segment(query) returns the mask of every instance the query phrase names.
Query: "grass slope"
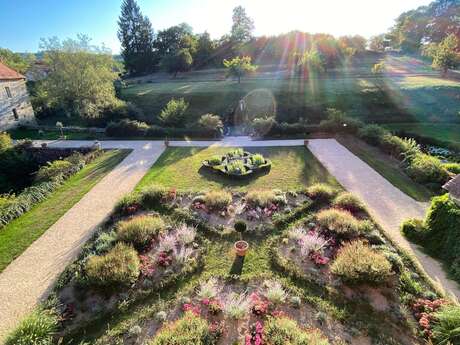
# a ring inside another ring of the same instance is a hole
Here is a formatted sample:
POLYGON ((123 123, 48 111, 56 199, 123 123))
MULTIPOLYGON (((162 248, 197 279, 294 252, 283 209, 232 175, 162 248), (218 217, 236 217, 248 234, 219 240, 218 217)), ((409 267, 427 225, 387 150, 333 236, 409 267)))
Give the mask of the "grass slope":
POLYGON ((109 151, 86 166, 80 171, 69 179, 46 200, 38 204, 28 212, 11 222, 0 231, 0 272, 4 270, 13 260, 23 252, 51 226, 75 204, 96 184, 121 161, 126 157, 128 151, 113 150, 115 151, 109 151))
POLYGON ((371 146, 356 138, 349 136, 338 138, 338 141, 354 154, 365 162, 397 188, 417 201, 428 201, 434 194, 426 188, 410 179, 400 168, 397 161, 379 151, 379 149, 371 146))
POLYGON ((430 137, 439 140, 452 143, 460 144, 460 124, 433 123, 403 123, 399 124, 389 124, 384 126, 391 130, 400 131, 404 131, 408 133, 423 136, 430 137))
POLYGON ((293 190, 298 190, 316 182, 325 182, 334 185, 339 184, 315 158, 310 151, 303 147, 272 147, 246 148, 251 152, 259 152, 272 161, 272 168, 268 174, 241 180, 233 180, 201 168, 201 162, 215 154, 224 154, 232 148, 212 147, 207 148, 187 147, 176 147, 167 149, 140 182, 137 188, 141 188, 147 185, 154 183, 181 190, 189 190, 200 191, 227 187, 236 190, 272 189, 293 190))

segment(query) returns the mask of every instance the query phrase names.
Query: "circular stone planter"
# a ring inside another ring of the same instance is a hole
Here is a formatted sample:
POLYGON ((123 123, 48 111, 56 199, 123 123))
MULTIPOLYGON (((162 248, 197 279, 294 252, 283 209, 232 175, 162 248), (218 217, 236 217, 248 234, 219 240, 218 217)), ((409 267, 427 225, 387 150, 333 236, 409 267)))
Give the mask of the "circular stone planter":
POLYGON ((271 161, 264 158, 264 163, 257 165, 252 163, 252 156, 254 155, 248 152, 244 152, 240 155, 236 156, 229 153, 225 154, 220 157, 220 162, 212 164, 209 160, 204 160, 201 165, 211 170, 233 178, 244 178, 254 174, 255 173, 265 171, 269 171, 271 167, 271 161), (229 166, 236 161, 240 161, 244 167, 244 171, 229 171, 229 166))
POLYGON ((238 256, 245 256, 247 251, 249 247, 249 244, 245 241, 242 240, 235 242, 234 247, 236 252, 238 256))

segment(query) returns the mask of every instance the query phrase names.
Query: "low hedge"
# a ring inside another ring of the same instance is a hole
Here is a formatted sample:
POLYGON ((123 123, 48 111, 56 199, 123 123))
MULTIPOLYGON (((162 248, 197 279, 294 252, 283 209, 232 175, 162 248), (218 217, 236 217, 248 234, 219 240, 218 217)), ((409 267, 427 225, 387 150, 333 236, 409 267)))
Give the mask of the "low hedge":
POLYGON ((117 137, 121 138, 130 137, 140 137, 164 139, 167 138, 182 138, 186 137, 199 138, 205 138, 214 139, 222 137, 222 131, 219 129, 211 129, 203 127, 189 127, 185 128, 167 127, 162 127, 154 125, 149 125, 143 122, 134 120, 124 119, 117 122, 111 122, 106 128, 105 134, 109 137, 117 137))
POLYGON ((26 188, 18 196, 3 197, 0 203, 0 229, 29 210, 38 203, 43 201, 60 186, 64 183, 66 179, 80 170, 87 164, 102 154, 103 150, 92 150, 84 156, 78 153, 68 157, 64 160, 59 160, 67 164, 57 166, 63 169, 52 169, 52 174, 49 170, 53 164, 44 167, 39 172, 43 169, 48 171, 39 174, 41 182, 26 188))

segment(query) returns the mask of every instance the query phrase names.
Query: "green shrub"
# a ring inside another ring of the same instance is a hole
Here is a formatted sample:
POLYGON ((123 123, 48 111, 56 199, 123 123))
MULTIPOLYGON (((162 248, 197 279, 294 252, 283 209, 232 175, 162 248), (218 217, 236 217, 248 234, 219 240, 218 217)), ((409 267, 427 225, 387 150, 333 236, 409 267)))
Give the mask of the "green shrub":
POLYGON ((444 168, 441 162, 438 158, 422 153, 418 153, 413 156, 410 160, 408 165, 406 169, 407 174, 415 181, 421 183, 437 183, 441 184, 447 181, 448 177, 448 173, 444 168))
POLYGON ((227 164, 227 172, 230 174, 239 175, 244 175, 247 169, 242 160, 236 160, 227 164))
POLYGON ((117 240, 117 235, 115 231, 111 231, 109 232, 104 232, 100 234, 96 240, 94 245, 96 253, 97 254, 99 255, 107 252, 114 245, 117 240))
POLYGON ((86 263, 85 268, 86 273, 89 283, 96 286, 107 287, 116 287, 120 285, 128 286, 135 282, 139 275, 139 269, 140 263, 137 253, 132 247, 123 243, 119 243, 106 254, 101 256, 91 256, 86 263))
POLYGON ((426 233, 424 225, 422 220, 416 219, 409 219, 405 221, 404 221, 402 225, 401 226, 401 231, 405 237, 406 236, 409 239, 416 242, 423 240, 424 236, 426 233))
POLYGON ((10 135, 8 133, 4 132, 0 132, 0 153, 1 153, 13 147, 13 142, 10 135))
POLYGON ((105 134, 109 137, 141 137, 145 135, 149 127, 146 123, 134 120, 123 119, 118 122, 113 122, 109 123, 105 130, 105 134))
POLYGON ((124 195, 116 204, 114 208, 114 213, 123 215, 127 213, 127 209, 131 206, 140 203, 140 197, 138 193, 129 193, 131 194, 124 195))
POLYGON ((247 224, 243 220, 239 220, 235 222, 234 227, 235 231, 242 233, 246 231, 247 229, 247 224))
POLYGON ((337 196, 334 200, 333 202, 333 206, 336 207, 346 210, 350 212, 358 212, 365 211, 365 206, 361 201, 361 200, 354 195, 348 192, 343 192, 337 196))
POLYGON ((280 317, 269 317, 265 323, 264 328, 264 339, 271 345, 284 345, 288 344, 293 345, 329 345, 329 341, 321 333, 318 329, 312 329, 304 330, 299 327, 296 321, 284 316, 280 317))
POLYGON ((254 207, 266 207, 277 202, 278 198, 274 191, 270 190, 255 190, 247 193, 245 199, 246 197, 246 202, 250 205, 254 207))
POLYGON ((460 163, 444 163, 443 165, 444 169, 445 169, 451 173, 456 174, 460 174, 460 163))
POLYGON ((335 133, 355 133, 363 126, 362 122, 356 119, 349 117, 343 112, 339 110, 332 108, 328 108, 326 112, 327 112, 327 119, 320 122, 319 128, 324 131, 335 133))
POLYGON ((222 162, 222 156, 218 155, 213 155, 208 161, 209 165, 214 166, 220 165, 222 162))
POLYGON ((256 166, 259 166, 265 163, 265 158, 260 154, 254 154, 253 156, 252 154, 251 160, 252 164, 256 166))
POLYGON ((438 311, 434 313, 434 319, 432 331, 433 331, 433 338, 436 344, 449 344, 456 345, 460 344, 460 306, 451 304, 447 304, 442 306, 438 311))
POLYGON ((117 224, 117 240, 132 244, 136 249, 141 249, 148 245, 152 239, 163 232, 165 227, 165 222, 158 216, 139 216, 126 221, 122 221, 117 224))
POLYGON ((384 152, 385 152, 398 159, 404 158, 401 156, 406 152, 410 151, 412 146, 414 143, 411 141, 406 140, 394 135, 387 133, 381 139, 380 146, 384 152))
POLYGON ((274 127, 276 123, 274 117, 263 117, 265 118, 258 117, 260 118, 256 118, 252 121, 252 125, 254 133, 258 136, 262 137, 270 131, 272 127, 274 127))
POLYGON ((54 344, 53 337, 58 328, 58 320, 57 316, 53 311, 45 310, 39 310, 34 312, 23 320, 19 325, 6 339, 5 345, 50 345, 54 344))
POLYGON ((384 282, 391 276, 392 272, 390 263, 384 255, 377 252, 372 249, 367 245, 360 241, 356 241, 344 245, 339 251, 336 258, 331 266, 331 272, 335 275, 341 278, 344 282, 352 284, 358 284, 362 283, 377 284, 384 282))
POLYGON ((323 228, 335 233, 338 236, 347 238, 354 237, 360 234, 360 223, 352 214, 347 211, 340 210, 336 209, 327 209, 319 212, 316 216, 318 224, 323 228))
POLYGON ((200 345, 211 345, 217 343, 210 332, 208 322, 204 319, 188 311, 183 317, 173 322, 165 324, 157 333, 154 338, 148 345, 183 345, 187 344, 200 345))
POLYGON ((174 98, 169 101, 161 112, 159 118, 165 125, 174 127, 175 126, 180 127, 184 127, 186 114, 189 104, 183 99, 185 98, 175 99, 174 98))
POLYGON ((209 130, 220 130, 223 128, 223 124, 219 116, 218 115, 210 114, 205 114, 200 117, 200 118, 198 122, 200 126, 209 130))
POLYGON ((149 185, 141 190, 139 193, 139 197, 141 205, 146 208, 150 209, 154 209, 159 207, 162 203, 167 194, 167 190, 165 187, 157 185, 149 185))
POLYGON ((64 160, 55 160, 57 161, 50 162, 46 165, 40 168, 36 175, 36 181, 40 182, 44 182, 49 181, 67 176, 73 168, 73 164, 71 162, 64 160))
POLYGON ((318 200, 325 202, 327 202, 331 200, 337 195, 338 191, 334 188, 326 184, 318 183, 307 188, 306 191, 307 196, 311 198, 311 199, 318 200))
POLYGON ((231 157, 242 157, 244 154, 244 150, 242 148, 238 148, 236 149, 235 149, 227 153, 228 156, 231 157))
POLYGON ((389 133, 388 132, 388 131, 382 127, 378 125, 374 124, 369 124, 359 129, 358 134, 359 137, 368 143, 372 145, 377 146, 381 144, 384 136, 389 133))
POLYGON ((204 202, 206 206, 210 209, 215 210, 222 210, 226 208, 232 201, 232 196, 229 192, 223 191, 210 191, 204 195, 204 202))

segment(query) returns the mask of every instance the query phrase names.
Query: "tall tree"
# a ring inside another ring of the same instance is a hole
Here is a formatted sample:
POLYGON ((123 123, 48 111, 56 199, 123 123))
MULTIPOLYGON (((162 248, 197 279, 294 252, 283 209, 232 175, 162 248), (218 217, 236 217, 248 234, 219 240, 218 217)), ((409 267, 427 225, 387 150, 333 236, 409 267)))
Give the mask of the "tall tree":
POLYGON ((118 32, 118 37, 121 43, 122 51, 125 67, 129 74, 141 74, 151 72, 154 68, 155 62, 155 57, 153 51, 154 34, 150 20, 145 16, 143 16, 138 5, 135 0, 123 0, 121 7, 121 13, 118 22, 119 27, 118 32))
POLYGON ((12 52, 11 50, 4 48, 0 48, 0 61, 4 64, 20 73, 24 74, 29 68, 34 61, 36 57, 32 54, 28 54, 24 56, 20 54, 12 52))
POLYGON ((231 36, 232 40, 236 43, 244 43, 249 41, 252 37, 252 33, 254 29, 254 23, 252 19, 247 15, 245 10, 242 6, 238 6, 233 9, 233 18, 232 16, 233 24, 231 30, 231 36))
POLYGON ((215 58, 214 54, 215 52, 215 45, 213 41, 212 41, 208 32, 204 32, 198 36, 196 51, 194 59, 194 65, 199 68, 210 65, 214 62, 215 58))
POLYGON ((257 66, 251 63, 251 57, 247 56, 239 57, 238 56, 230 60, 223 60, 223 63, 227 70, 227 74, 230 76, 236 76, 238 79, 238 83, 240 83, 242 77, 249 73, 254 72, 257 68, 257 66))
POLYGON ((438 45, 433 48, 432 52, 433 62, 432 66, 435 68, 438 68, 442 70, 443 74, 446 74, 449 68, 456 68, 460 61, 460 54, 456 52, 459 49, 460 41, 456 36, 456 35, 452 33, 448 36, 438 45))

